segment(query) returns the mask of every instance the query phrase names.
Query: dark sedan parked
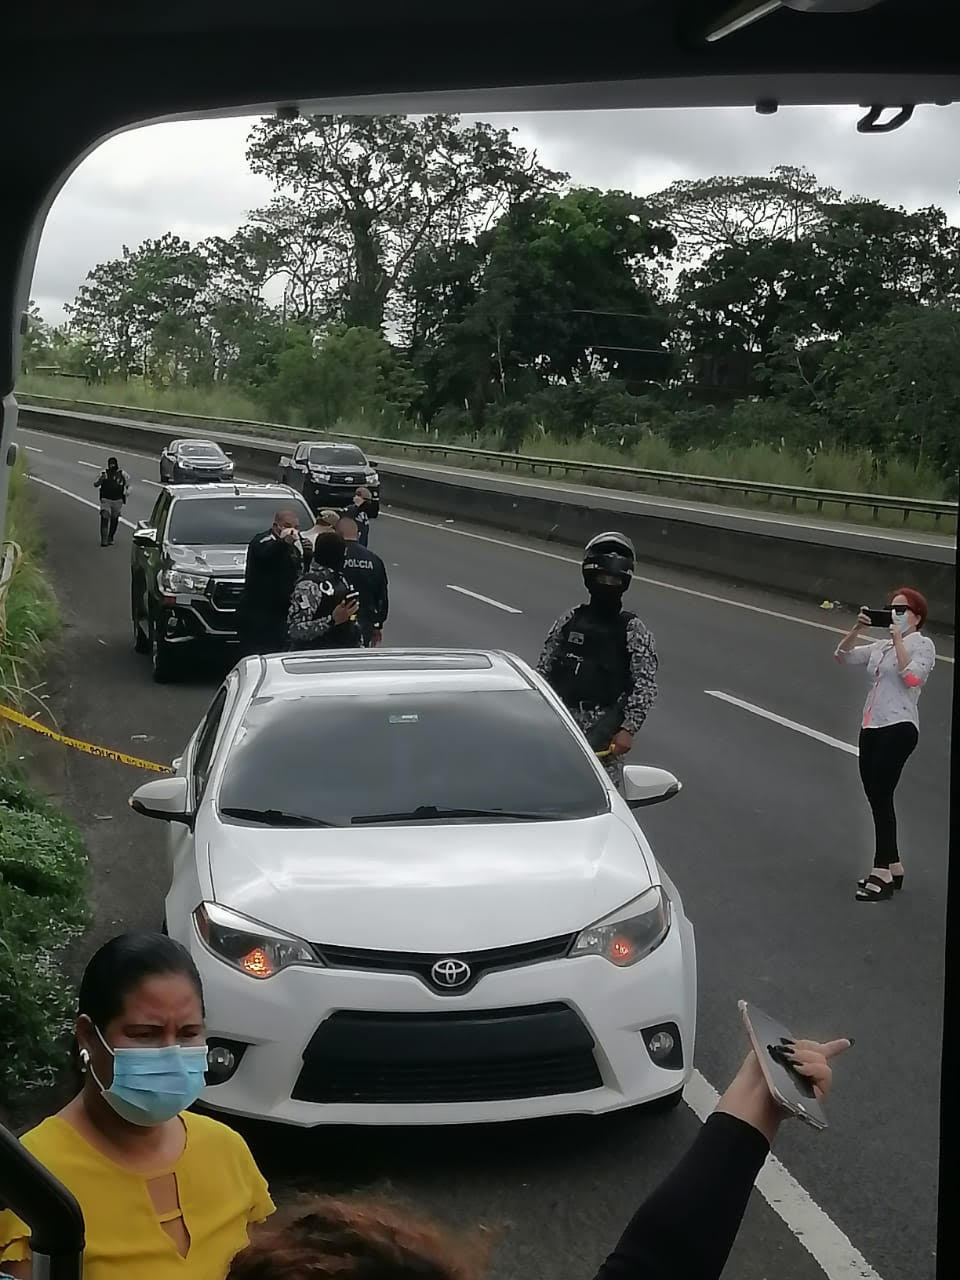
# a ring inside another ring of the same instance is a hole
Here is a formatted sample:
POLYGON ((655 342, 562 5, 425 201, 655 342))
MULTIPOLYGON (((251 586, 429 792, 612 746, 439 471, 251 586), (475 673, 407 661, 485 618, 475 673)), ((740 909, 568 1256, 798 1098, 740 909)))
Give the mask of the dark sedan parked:
POLYGON ((192 439, 173 440, 160 454, 159 475, 161 483, 200 483, 206 481, 230 481, 234 474, 234 463, 216 442, 192 439))

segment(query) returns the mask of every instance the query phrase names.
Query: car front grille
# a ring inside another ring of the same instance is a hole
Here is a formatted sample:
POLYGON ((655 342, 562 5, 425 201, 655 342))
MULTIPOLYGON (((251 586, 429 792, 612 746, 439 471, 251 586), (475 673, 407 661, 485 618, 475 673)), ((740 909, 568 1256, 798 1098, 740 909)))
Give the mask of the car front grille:
POLYGON ((210 591, 210 597, 216 609, 236 609, 243 594, 244 585, 242 581, 221 580, 214 582, 210 591))
POLYGON ((587 1092, 603 1086, 590 1033, 573 1010, 560 1003, 525 1008, 442 1015, 400 1015, 340 1011, 320 1025, 303 1055, 303 1066, 292 1095, 295 1100, 324 1104, 415 1104, 501 1101, 587 1092))
POLYGON ((576 935, 568 934, 539 941, 477 951, 433 953, 383 951, 344 947, 315 943, 314 947, 327 967, 360 971, 411 975, 420 979, 431 991, 446 995, 461 995, 473 989, 486 974, 561 959, 567 955, 576 935), (439 980, 434 967, 450 960, 467 966, 469 974, 464 980, 452 983, 439 980))

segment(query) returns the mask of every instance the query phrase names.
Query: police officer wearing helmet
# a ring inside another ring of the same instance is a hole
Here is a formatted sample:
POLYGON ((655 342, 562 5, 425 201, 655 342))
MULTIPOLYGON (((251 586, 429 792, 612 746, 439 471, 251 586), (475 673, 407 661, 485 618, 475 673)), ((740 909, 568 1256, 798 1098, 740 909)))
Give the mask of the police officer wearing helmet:
POLYGON ((596 752, 611 752, 604 758, 607 771, 617 784, 621 780, 622 758, 631 748, 634 734, 639 730, 655 700, 658 660, 653 637, 638 616, 622 608, 622 598, 630 583, 635 565, 634 547, 628 538, 616 531, 596 535, 585 548, 581 571, 590 599, 557 619, 547 636, 537 668, 564 702, 596 752))

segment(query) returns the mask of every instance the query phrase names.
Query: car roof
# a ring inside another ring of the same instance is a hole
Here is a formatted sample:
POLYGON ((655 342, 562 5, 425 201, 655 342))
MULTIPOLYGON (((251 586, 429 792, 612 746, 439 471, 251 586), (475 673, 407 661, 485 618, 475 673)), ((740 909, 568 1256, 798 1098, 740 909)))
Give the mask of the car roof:
POLYGON ((311 448, 353 448, 363 454, 364 451, 359 443, 353 441, 331 440, 302 440, 298 444, 311 448))
POLYGON ((419 649, 383 648, 366 650, 312 651, 271 655, 248 660, 246 676, 254 682, 254 698, 318 697, 384 693, 456 691, 465 692, 535 690, 536 686, 528 668, 515 656, 500 650, 423 648, 419 649))
POLYGON ((293 500, 299 505, 307 506, 301 494, 289 486, 266 482, 262 483, 237 481, 238 482, 209 482, 193 484, 166 484, 162 487, 176 500, 198 500, 228 496, 259 497, 272 497, 293 500))

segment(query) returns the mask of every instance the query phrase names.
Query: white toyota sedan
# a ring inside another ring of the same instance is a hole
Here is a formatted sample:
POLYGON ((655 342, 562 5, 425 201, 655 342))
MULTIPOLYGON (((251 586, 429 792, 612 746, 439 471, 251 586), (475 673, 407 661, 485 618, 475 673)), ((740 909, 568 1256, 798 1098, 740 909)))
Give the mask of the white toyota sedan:
POLYGON ((641 1104, 674 1105, 692 1070, 696 1012, 695 937, 675 888, 660 868, 630 809, 668 798, 680 789, 673 775, 648 766, 627 766, 622 800, 569 715, 544 681, 521 660, 501 651, 380 650, 295 654, 245 659, 228 675, 171 776, 142 785, 130 800, 136 812, 169 822, 170 883, 165 906, 168 932, 190 949, 202 977, 208 1013, 209 1073, 203 1103, 223 1112, 300 1125, 470 1123, 611 1110, 641 1104))

